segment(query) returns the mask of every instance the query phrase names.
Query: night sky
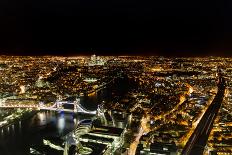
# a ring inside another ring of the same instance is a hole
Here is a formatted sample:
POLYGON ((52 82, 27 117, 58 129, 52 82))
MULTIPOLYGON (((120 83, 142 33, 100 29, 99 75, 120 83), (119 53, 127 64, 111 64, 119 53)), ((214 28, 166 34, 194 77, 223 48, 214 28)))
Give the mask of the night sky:
POLYGON ((232 56, 232 0, 142 0, 138 1, 134 0, 0 0, 0 54, 13 55, 81 55, 85 54, 112 55, 152 55, 175 56, 205 56, 209 55, 232 56))

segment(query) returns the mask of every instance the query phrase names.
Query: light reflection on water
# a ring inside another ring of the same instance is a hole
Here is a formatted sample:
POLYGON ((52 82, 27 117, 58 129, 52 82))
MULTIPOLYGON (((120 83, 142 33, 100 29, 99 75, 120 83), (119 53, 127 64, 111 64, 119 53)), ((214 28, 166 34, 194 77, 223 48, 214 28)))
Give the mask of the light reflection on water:
MULTIPOLYGON (((16 122, 8 127, 3 127, 5 128, 0 129, 1 134, 0 135, 0 155, 25 155, 30 153, 30 147, 34 148, 38 150, 44 150, 43 141, 44 138, 56 138, 66 134, 74 129, 81 120, 86 119, 90 119, 95 116, 81 114, 75 115, 71 114, 61 113, 50 111, 40 111, 32 117, 28 119, 16 122)), ((91 110, 96 110, 98 105, 102 100, 106 100, 111 98, 110 91, 106 90, 106 94, 100 92, 96 95, 89 97, 81 97, 81 103, 86 109, 91 110)), ((50 154, 57 154, 57 152, 53 153, 50 154)), ((122 124, 119 125, 122 126, 122 124)))
POLYGON ((62 112, 58 118, 57 117, 58 121, 57 126, 59 134, 61 134, 63 132, 65 125, 65 120, 64 115, 62 112))
MULTIPOLYGON (((64 135, 73 130, 81 120, 88 118, 90 119, 94 116, 86 115, 76 115, 64 113, 50 112, 43 111, 36 114, 30 119, 21 121, 4 128, 0 129, 0 155, 13 155, 15 154, 20 155, 24 155, 29 153, 30 147, 35 148, 40 150, 44 150, 43 139, 52 138, 56 138, 64 135)), ((55 155, 58 152, 54 152, 55 155)))
POLYGON ((45 113, 39 113, 37 114, 39 119, 39 124, 42 126, 48 123, 47 122, 47 121, 45 113))
MULTIPOLYGON (((44 150, 43 139, 60 137, 73 130, 82 119, 90 119, 94 116, 80 114, 78 115, 64 113, 60 112, 61 113, 50 111, 40 111, 33 116, 29 119, 24 120, 16 122, 15 123, 4 128, 0 129, 0 155, 25 155, 30 153, 30 147, 40 150, 44 150)), ((91 110, 95 109, 97 106, 97 99, 92 96, 91 99, 87 98, 82 98, 81 103, 85 102, 84 107, 91 110)), ((57 152, 53 152, 52 154, 57 154, 57 152)))

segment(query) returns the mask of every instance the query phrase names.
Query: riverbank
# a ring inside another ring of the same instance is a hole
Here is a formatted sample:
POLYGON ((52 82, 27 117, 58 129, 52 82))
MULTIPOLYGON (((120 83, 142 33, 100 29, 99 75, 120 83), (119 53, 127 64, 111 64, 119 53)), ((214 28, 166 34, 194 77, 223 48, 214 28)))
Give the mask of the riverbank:
POLYGON ((21 113, 17 114, 12 114, 8 116, 2 121, 0 123, 0 129, 7 127, 19 121, 22 121, 28 119, 33 116, 37 113, 39 112, 34 110, 30 110, 26 109, 28 110, 23 110, 21 113))

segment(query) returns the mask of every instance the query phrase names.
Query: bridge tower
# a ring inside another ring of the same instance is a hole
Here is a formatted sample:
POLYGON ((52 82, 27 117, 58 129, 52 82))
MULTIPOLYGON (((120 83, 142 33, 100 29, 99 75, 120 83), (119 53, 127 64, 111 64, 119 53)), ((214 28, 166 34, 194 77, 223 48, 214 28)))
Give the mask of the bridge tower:
POLYGON ((97 116, 101 119, 101 123, 104 123, 102 124, 107 125, 107 121, 105 115, 105 111, 103 105, 98 105, 97 112, 96 111, 97 116))
POLYGON ((75 113, 78 112, 78 105, 80 105, 80 98, 79 96, 76 100, 75 102, 74 100, 74 111, 75 113))
POLYGON ((103 116, 104 114, 104 110, 102 105, 98 105, 97 112, 97 116, 103 116))

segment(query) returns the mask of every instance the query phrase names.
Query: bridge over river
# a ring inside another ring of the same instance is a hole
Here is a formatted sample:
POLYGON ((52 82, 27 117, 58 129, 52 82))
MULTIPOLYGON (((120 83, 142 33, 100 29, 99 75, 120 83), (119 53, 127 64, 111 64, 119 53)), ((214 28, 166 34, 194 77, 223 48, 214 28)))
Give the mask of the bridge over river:
POLYGON ((24 108, 28 109, 28 108, 36 110, 40 110, 57 111, 61 111, 68 112, 79 113, 92 114, 96 114, 96 110, 94 111, 87 110, 87 109, 83 107, 80 103, 80 99, 78 98, 77 100, 72 102, 68 101, 59 101, 55 102, 52 106, 47 106, 45 105, 41 102, 37 104, 21 104, 7 103, 7 104, 3 102, 0 103, 0 108, 19 108, 23 109, 24 108), (74 108, 73 109, 65 108, 64 109, 64 105, 69 105, 74 108))

